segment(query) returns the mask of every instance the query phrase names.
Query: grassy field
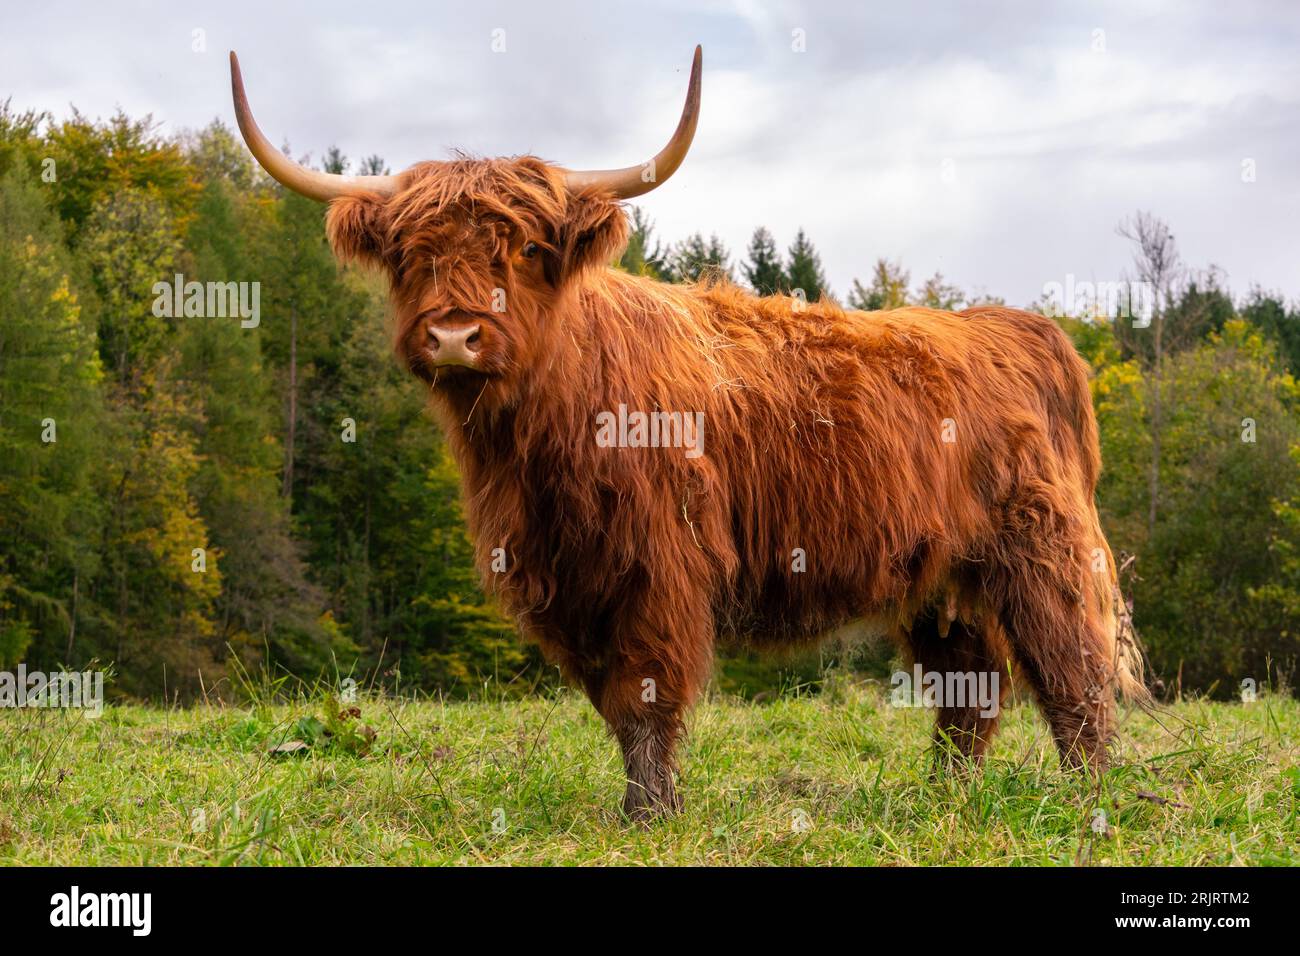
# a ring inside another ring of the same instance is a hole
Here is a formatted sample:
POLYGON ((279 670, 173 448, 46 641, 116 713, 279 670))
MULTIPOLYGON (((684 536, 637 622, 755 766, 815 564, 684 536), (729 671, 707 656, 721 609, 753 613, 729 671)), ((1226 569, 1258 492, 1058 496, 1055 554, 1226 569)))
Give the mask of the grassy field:
POLYGON ((587 703, 570 692, 524 702, 472 703, 410 702, 364 696, 343 720, 328 698, 271 706, 171 709, 111 705, 98 720, 62 711, 0 710, 0 864, 806 864, 927 865, 1295 864, 1300 861, 1300 703, 1269 695, 1252 704, 1181 702, 1154 715, 1126 714, 1115 765, 1100 782, 1060 774, 1044 725, 1029 704, 1010 708, 983 773, 932 782, 928 756, 929 712, 891 707, 880 688, 840 682, 821 695, 782 697, 762 705, 715 697, 695 710, 681 780, 686 812, 647 830, 624 823, 617 810, 623 787, 618 752, 587 703))

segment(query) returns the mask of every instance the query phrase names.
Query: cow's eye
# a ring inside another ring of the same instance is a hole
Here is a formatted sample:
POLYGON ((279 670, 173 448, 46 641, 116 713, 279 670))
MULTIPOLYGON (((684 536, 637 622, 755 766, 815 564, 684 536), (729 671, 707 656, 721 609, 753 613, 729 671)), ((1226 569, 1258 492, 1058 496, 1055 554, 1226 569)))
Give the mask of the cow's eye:
POLYGON ((521 255, 527 259, 531 259, 535 257, 538 251, 538 243, 529 241, 521 248, 521 255))

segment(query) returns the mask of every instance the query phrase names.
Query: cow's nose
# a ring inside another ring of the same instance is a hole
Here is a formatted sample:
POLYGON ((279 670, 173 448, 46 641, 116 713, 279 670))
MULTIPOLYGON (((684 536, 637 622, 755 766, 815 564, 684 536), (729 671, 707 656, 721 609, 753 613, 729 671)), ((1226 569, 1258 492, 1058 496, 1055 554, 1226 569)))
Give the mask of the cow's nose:
POLYGON ((459 365, 466 367, 475 367, 481 347, 480 325, 476 324, 451 328, 431 324, 427 327, 428 347, 435 366, 459 365))

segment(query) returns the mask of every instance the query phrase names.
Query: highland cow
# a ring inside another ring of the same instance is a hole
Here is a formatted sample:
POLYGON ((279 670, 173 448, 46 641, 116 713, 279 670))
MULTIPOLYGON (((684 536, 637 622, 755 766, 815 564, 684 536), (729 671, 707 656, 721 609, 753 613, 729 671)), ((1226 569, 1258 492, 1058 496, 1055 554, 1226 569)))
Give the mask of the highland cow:
MULTIPOLYGON (((649 164, 579 173, 530 157, 423 162, 393 176, 335 176, 299 166, 272 147, 253 122, 233 52, 232 80, 238 123, 254 156, 279 183, 328 204, 327 235, 338 258, 380 267, 390 280, 397 354, 427 388, 460 468, 466 513, 484 583, 518 619, 521 632, 586 693, 621 747, 628 783, 622 807, 634 819, 678 808, 675 755, 687 710, 708 682, 718 642, 740 640, 772 648, 795 648, 862 619, 891 636, 910 659, 935 672, 1015 673, 1033 690, 1066 767, 1100 767, 1105 760, 1116 689, 1141 695, 1138 656, 1123 621, 1116 570, 1094 506, 1100 450, 1085 366, 1058 325, 1039 315, 991 305, 955 313, 915 307, 868 314, 785 295, 756 297, 723 280, 673 286, 610 268, 629 237, 623 201, 660 185, 679 167, 699 116, 701 57, 697 47, 684 113, 671 141, 649 164), (641 441, 597 441, 616 415, 625 436, 633 411, 656 418, 671 440, 641 441), (671 441, 690 422, 698 454, 671 441)), ((980 760, 998 717, 973 702, 939 702, 936 742, 949 761, 980 760)))

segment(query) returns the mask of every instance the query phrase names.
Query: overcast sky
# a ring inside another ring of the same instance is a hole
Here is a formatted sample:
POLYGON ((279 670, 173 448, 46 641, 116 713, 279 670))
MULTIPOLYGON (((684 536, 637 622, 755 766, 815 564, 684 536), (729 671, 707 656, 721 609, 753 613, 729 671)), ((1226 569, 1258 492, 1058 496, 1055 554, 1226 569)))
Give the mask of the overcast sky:
POLYGON ((1300 299, 1300 3, 1123 1, 1048 10, 1049 3, 768 3, 755 0, 618 3, 318 2, 309 6, 262 2, 106 4, 45 1, 6 5, 0 37, 0 99, 66 116, 73 104, 91 116, 152 113, 166 133, 203 126, 216 116, 233 126, 226 51, 238 51, 254 111, 271 140, 317 156, 332 143, 353 158, 379 152, 394 169, 459 148, 485 155, 531 153, 575 167, 626 165, 646 159, 666 141, 680 112, 693 45, 704 45, 702 116, 692 152, 673 180, 642 200, 662 239, 715 230, 739 258, 755 225, 767 225, 784 247, 802 225, 820 250, 832 289, 842 298, 878 257, 901 259, 916 283, 937 269, 961 286, 1030 304, 1050 281, 1118 279, 1129 264, 1129 247, 1114 233, 1117 221, 1141 207, 1168 220, 1187 264, 1221 266, 1238 294, 1256 283, 1300 299), (194 52, 194 30, 203 30, 207 52, 194 52), (1255 181, 1242 181, 1249 160, 1255 181))

